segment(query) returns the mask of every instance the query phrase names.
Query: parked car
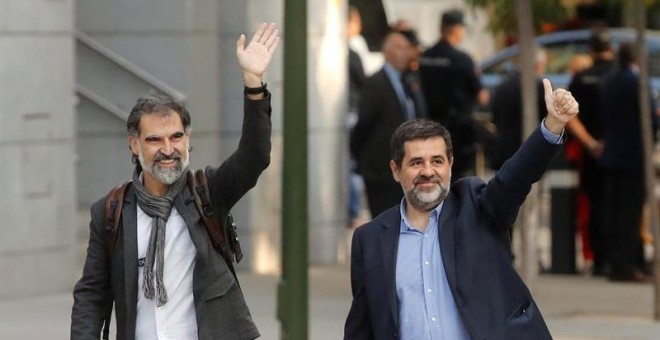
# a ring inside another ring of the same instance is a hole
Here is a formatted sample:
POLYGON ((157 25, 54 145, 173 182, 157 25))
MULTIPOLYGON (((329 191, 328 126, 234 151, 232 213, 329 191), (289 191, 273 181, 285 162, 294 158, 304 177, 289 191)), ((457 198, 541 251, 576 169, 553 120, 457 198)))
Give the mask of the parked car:
MULTIPOLYGON (((574 55, 580 53, 589 54, 588 41, 591 35, 591 30, 579 30, 563 31, 539 36, 535 40, 538 45, 545 49, 548 58, 545 76, 557 87, 567 87, 571 79, 569 72, 569 63, 574 55)), ((487 88, 492 88, 499 84, 504 75, 516 68, 514 60, 519 53, 519 45, 513 45, 498 52, 480 63, 480 68, 482 72, 481 79, 483 86, 487 88)), ((660 32, 647 30, 646 35, 652 94, 658 104, 660 89, 660 32)), ((621 42, 636 42, 636 31, 632 29, 612 28, 608 30, 611 37, 612 45, 615 51, 621 42)))

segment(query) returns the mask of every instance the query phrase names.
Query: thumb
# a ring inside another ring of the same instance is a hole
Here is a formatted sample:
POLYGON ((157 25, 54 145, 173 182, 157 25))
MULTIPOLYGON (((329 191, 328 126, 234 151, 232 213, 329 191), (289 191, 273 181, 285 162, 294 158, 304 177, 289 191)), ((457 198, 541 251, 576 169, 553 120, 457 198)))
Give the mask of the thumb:
POLYGON ((245 47, 246 36, 243 34, 242 33, 236 43, 237 52, 243 51, 245 47))
POLYGON ((553 97, 553 93, 552 86, 550 82, 547 78, 544 78, 543 81, 545 95, 546 101, 547 101, 553 97))

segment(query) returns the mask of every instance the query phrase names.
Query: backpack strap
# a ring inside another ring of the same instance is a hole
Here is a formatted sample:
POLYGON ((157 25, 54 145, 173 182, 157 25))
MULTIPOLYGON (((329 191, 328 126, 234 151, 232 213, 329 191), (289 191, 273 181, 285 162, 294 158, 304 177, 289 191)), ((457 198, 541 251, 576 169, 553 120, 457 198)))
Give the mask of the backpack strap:
POLYGON ((199 169, 195 171, 191 169, 187 174, 188 184, 193 194, 196 206, 205 225, 213 247, 219 251, 237 282, 239 282, 233 264, 234 255, 238 262, 242 258, 242 254, 236 233, 236 226, 230 213, 224 211, 221 206, 216 210, 213 204, 205 169, 199 169), (225 224, 220 218, 220 214, 226 214, 225 224), (238 253, 233 250, 237 249, 238 253))
POLYGON ((209 235, 214 248, 221 249, 225 244, 226 237, 221 223, 218 219, 214 211, 210 196, 210 192, 207 179, 203 169, 195 171, 190 169, 187 174, 188 184, 193 194, 195 203, 209 235))
POLYGON ((104 204, 104 216, 103 221, 107 239, 107 260, 110 262, 114 253, 117 241, 119 229, 121 225, 121 217, 125 195, 132 182, 129 181, 112 189, 106 197, 104 204))

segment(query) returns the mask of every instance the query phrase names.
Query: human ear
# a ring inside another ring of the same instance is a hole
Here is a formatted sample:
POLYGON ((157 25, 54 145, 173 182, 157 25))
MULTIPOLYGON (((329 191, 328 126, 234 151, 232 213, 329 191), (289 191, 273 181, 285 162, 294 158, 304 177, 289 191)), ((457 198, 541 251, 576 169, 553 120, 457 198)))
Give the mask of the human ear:
POLYGON ((399 174, 400 170, 395 161, 391 159, 390 163, 390 167, 393 177, 396 182, 400 182, 400 179, 399 174))

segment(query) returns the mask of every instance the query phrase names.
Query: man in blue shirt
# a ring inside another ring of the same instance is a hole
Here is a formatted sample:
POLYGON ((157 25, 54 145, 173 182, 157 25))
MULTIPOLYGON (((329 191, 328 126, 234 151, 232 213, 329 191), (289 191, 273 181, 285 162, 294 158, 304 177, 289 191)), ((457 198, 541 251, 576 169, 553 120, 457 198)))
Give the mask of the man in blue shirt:
POLYGON ((563 89, 552 90, 550 82, 544 79, 545 97, 548 114, 539 127, 487 184, 474 176, 459 180, 450 185, 453 161, 453 149, 449 132, 439 123, 427 120, 413 120, 401 124, 392 137, 390 169, 395 180, 400 183, 405 196, 400 203, 355 231, 352 247, 351 278, 353 300, 345 327, 345 339, 492 339, 551 339, 549 331, 528 289, 513 267, 508 229, 512 224, 533 183, 541 177, 562 143, 565 124, 578 113, 578 105, 570 93, 563 89))

